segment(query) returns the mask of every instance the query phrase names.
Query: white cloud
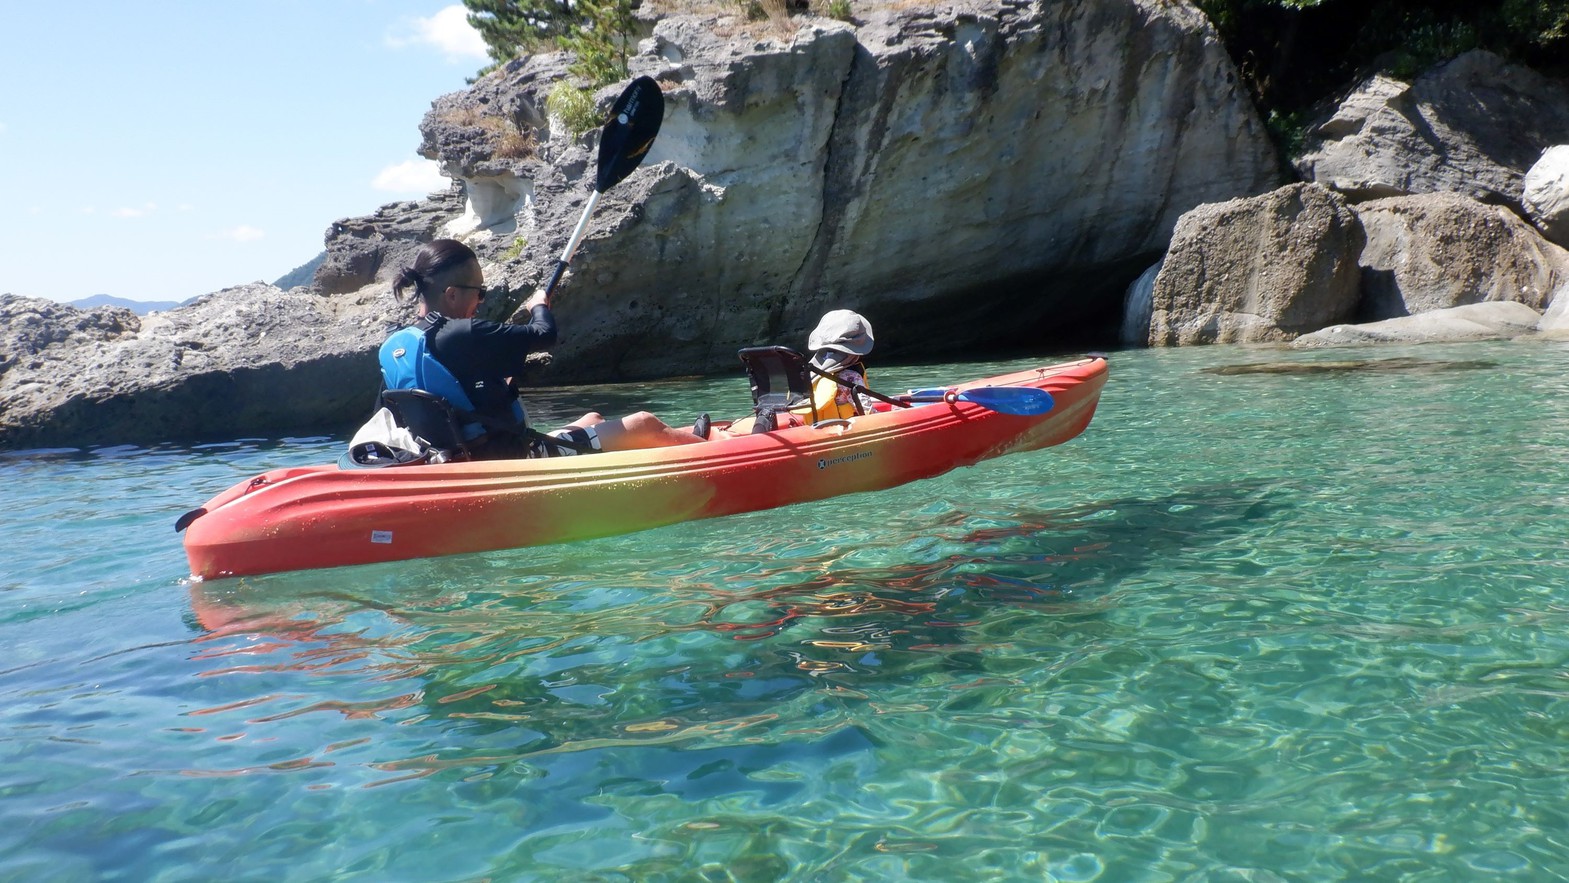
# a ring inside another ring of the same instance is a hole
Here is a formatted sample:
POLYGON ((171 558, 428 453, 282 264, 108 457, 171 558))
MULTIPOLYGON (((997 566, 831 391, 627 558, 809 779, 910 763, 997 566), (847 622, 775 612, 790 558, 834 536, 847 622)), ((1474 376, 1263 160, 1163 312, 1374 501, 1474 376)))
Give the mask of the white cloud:
POLYGON ((438 164, 430 160, 416 159, 388 166, 380 171, 372 182, 372 187, 380 191, 423 196, 437 190, 442 190, 451 184, 450 180, 440 174, 438 164))
POLYGON ((157 205, 152 202, 148 202, 140 207, 123 207, 115 209, 112 213, 114 217, 123 218, 137 218, 144 217, 156 211, 157 205))
POLYGON ((248 242, 258 240, 265 236, 265 232, 260 229, 246 225, 242 225, 226 230, 208 236, 209 239, 222 239, 237 242, 248 242))
POLYGON ((416 18, 406 22, 403 33, 388 34, 387 43, 396 49, 410 46, 428 46, 440 50, 449 61, 483 60, 487 58, 487 48, 481 36, 468 22, 466 8, 461 4, 455 4, 443 8, 428 18, 416 18))

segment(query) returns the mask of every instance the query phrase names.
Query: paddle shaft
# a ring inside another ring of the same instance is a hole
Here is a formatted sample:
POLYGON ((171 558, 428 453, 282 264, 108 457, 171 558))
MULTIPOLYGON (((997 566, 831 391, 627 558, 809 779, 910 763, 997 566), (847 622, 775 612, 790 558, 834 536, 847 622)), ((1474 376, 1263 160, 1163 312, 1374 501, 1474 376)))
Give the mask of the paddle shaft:
POLYGON ((807 363, 808 369, 818 375, 831 380, 856 392, 898 407, 912 407, 913 403, 962 401, 978 405, 989 410, 1015 415, 1033 415, 1048 413, 1054 405, 1049 392, 1026 387, 1012 387, 1000 388, 984 387, 961 391, 932 389, 918 391, 895 398, 878 393, 863 386, 836 376, 807 363))
POLYGON ((914 406, 908 401, 901 401, 892 397, 876 392, 862 385, 844 379, 834 374, 822 370, 808 362, 807 366, 810 371, 822 377, 830 380, 855 392, 889 404, 894 406, 908 408, 914 406))
POLYGON ((590 219, 602 194, 625 178, 642 162, 657 136, 663 120, 664 102, 661 89, 651 77, 640 76, 630 82, 612 106, 611 114, 601 130, 595 186, 544 290, 547 298, 554 292, 584 236, 590 219))
POLYGON ((544 289, 547 297, 551 295, 559 283, 577 248, 585 235, 588 223, 601 195, 601 191, 595 190, 590 194, 579 221, 574 229, 549 281, 544 289))

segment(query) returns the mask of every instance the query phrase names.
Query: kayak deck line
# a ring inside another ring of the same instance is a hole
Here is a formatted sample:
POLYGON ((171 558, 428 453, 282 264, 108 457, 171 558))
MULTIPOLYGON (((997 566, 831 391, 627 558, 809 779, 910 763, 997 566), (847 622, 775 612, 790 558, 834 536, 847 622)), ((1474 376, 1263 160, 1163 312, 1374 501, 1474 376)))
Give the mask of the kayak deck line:
POLYGON ((969 400, 941 401, 698 444, 567 457, 340 469, 336 464, 279 468, 243 481, 209 500, 185 530, 185 547, 193 576, 211 578, 399 560, 575 541, 898 486, 1009 453, 1058 445, 1080 434, 1091 422, 1107 373, 1105 359, 1094 357, 952 385, 951 390, 1012 386, 1040 388, 1053 398, 1049 412, 1036 415, 1001 413, 969 400))

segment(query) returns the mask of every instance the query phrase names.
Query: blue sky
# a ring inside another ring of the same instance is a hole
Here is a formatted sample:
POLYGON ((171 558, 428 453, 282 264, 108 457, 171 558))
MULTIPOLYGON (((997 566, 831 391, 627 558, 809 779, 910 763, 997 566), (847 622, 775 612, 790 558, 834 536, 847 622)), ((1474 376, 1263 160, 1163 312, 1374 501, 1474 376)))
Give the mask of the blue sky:
POLYGON ((0 292, 68 301, 99 293, 140 300, 180 300, 235 284, 274 280, 319 253, 329 223, 446 186, 433 164, 417 156, 419 121, 437 96, 458 90, 486 62, 483 46, 458 3, 429 0, 216 0, 209 2, 91 0, 61 8, 31 0, 0 0, 6 48, 0 54, 0 292))

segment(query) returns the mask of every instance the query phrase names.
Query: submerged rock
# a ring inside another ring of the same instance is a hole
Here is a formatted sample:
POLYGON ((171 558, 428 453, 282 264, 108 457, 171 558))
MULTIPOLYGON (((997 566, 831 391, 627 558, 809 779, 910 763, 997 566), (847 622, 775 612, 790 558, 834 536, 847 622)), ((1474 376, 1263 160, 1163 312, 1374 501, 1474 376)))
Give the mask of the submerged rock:
POLYGON ((1262 374, 1277 375, 1310 375, 1360 373, 1364 372, 1429 373, 1446 371, 1485 370, 1498 368, 1499 362, 1484 359, 1466 360, 1439 360, 1408 357, 1396 357, 1381 359, 1364 359, 1323 361, 1278 361, 1220 366, 1203 369, 1202 373, 1227 376, 1262 374))

